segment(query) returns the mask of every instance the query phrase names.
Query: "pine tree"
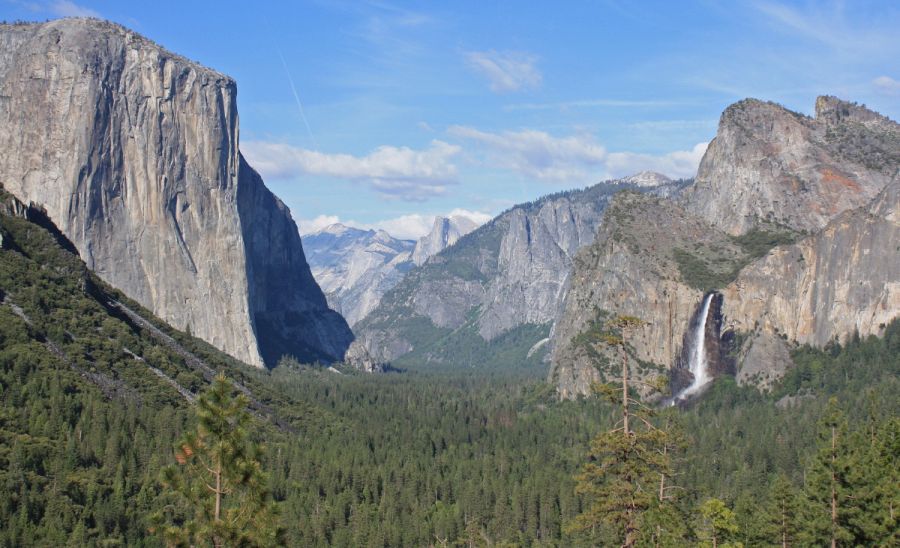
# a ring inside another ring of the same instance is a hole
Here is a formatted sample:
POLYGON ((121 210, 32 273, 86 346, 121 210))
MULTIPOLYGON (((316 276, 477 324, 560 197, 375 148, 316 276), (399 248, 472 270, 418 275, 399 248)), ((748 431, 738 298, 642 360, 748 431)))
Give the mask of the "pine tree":
POLYGON ((864 430, 851 434, 850 445, 853 449, 853 457, 847 471, 848 502, 844 517, 848 531, 853 535, 853 543, 859 545, 896 545, 900 539, 897 521, 897 509, 900 503, 900 419, 894 418, 883 421, 871 414, 864 430))
POLYGON ((152 531, 160 534, 169 546, 208 545, 219 546, 262 546, 277 545, 281 540, 282 532, 277 522, 277 512, 266 485, 266 479, 260 467, 260 446, 248 439, 248 431, 252 418, 247 410, 248 400, 244 395, 233 396, 233 385, 220 374, 205 393, 196 402, 197 429, 186 433, 175 450, 176 465, 163 469, 161 481, 165 495, 171 495, 175 501, 151 517, 152 531))
POLYGON ((661 429, 665 435, 657 449, 663 464, 657 472, 659 478, 657 488, 656 498, 653 505, 649 510, 646 521, 649 527, 651 545, 656 547, 665 546, 683 546, 690 532, 689 521, 678 503, 685 490, 674 482, 675 471, 680 463, 686 444, 686 439, 680 423, 679 417, 674 408, 668 408, 662 412, 661 429))
POLYGON ((802 498, 798 490, 784 474, 776 477, 770 487, 768 505, 763 516, 764 524, 761 533, 769 543, 787 548, 796 544, 801 523, 802 498))
POLYGON ((736 535, 739 529, 737 523, 736 515, 721 499, 711 498, 700 504, 699 511, 701 521, 699 529, 701 533, 701 546, 710 546, 714 548, 736 548, 743 545, 735 542, 729 542, 732 536, 736 535))
POLYGON ((804 532, 806 542, 822 545, 829 545, 833 548, 852 540, 853 536, 847 527, 846 519, 849 488, 849 473, 852 466, 852 457, 847 437, 848 433, 846 421, 835 398, 831 398, 824 416, 820 421, 818 450, 807 473, 806 492, 810 502, 807 526, 804 532))
POLYGON ((622 360, 620 387, 609 385, 595 385, 595 390, 621 409, 622 417, 611 430, 601 433, 592 440, 590 450, 591 461, 585 464, 577 478, 576 492, 586 498, 587 508, 566 526, 566 532, 585 535, 593 542, 608 542, 613 539, 626 547, 635 546, 643 538, 649 537, 656 528, 650 521, 650 509, 656 509, 659 516, 667 503, 665 478, 672 476, 667 432, 652 424, 653 410, 636 399, 631 393, 630 384, 636 382, 631 378, 628 362, 627 334, 644 324, 640 319, 628 316, 620 316, 606 323, 605 330, 596 342, 612 348, 619 354, 622 360))

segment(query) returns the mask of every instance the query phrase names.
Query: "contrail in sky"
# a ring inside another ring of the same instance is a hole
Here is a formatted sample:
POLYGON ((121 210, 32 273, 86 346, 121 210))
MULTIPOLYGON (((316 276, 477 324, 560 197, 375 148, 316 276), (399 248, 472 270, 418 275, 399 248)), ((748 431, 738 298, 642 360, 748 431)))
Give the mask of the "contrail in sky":
POLYGON ((276 47, 276 49, 280 58, 287 76, 301 117, 304 123, 310 137, 317 150, 320 148, 312 132, 308 122, 293 80, 283 55, 280 49, 276 47))

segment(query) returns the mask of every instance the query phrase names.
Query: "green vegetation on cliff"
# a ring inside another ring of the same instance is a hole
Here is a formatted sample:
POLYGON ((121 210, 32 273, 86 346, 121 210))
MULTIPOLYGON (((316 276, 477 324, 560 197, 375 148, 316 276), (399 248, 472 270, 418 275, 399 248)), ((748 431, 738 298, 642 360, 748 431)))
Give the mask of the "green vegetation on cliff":
MULTIPOLYGON (((196 426, 190 400, 204 390, 210 379, 198 362, 247 386, 255 423, 249 438, 265 447, 262 463, 291 546, 501 543, 567 547, 575 541, 562 527, 585 508, 575 490, 574 475, 586 461, 589 440, 614 422, 612 409, 593 398, 560 402, 537 368, 523 367, 512 373, 463 369, 441 372, 422 367, 391 375, 342 375, 318 369, 259 371, 241 365, 188 336, 171 330, 97 280, 47 230, 23 219, 0 216, 4 244, 0 257, 0 447, 0 545, 158 545, 160 540, 148 534, 149 518, 167 500, 159 472, 173 461, 175 441, 196 426), (111 297, 141 314, 143 324, 110 304, 111 297), (150 325, 172 338, 162 339, 150 325)), ((893 322, 882 339, 853 340, 825 351, 804 349, 794 356, 799 365, 769 396, 736 386, 731 378, 721 378, 699 402, 678 414, 688 443, 675 462, 674 482, 685 491, 677 504, 686 517, 690 542, 699 541, 706 530, 697 507, 713 497, 734 513, 738 529, 729 539, 752 545, 773 543, 777 535, 775 508, 786 497, 814 513, 796 533, 816 545, 822 540, 821 483, 820 421, 829 415, 828 399, 835 396, 847 427, 840 446, 854 473, 841 497, 840 530, 860 544, 883 542, 898 530, 882 507, 895 471, 899 393, 900 322, 893 322)))

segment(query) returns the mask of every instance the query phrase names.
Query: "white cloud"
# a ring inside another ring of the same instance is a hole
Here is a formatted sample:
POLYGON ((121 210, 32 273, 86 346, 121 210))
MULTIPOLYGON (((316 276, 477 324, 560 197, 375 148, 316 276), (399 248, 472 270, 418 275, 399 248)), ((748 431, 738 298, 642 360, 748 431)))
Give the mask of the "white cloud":
POLYGON ((58 0, 48 4, 48 10, 55 15, 62 17, 90 17, 101 18, 101 15, 96 11, 91 9, 74 3, 68 0, 58 0))
POLYGON ((605 107, 618 108, 656 108, 682 105, 684 103, 673 101, 649 100, 592 99, 586 99, 582 100, 576 100, 559 102, 541 103, 523 103, 507 105, 502 108, 507 111, 526 110, 565 110, 585 108, 601 108, 605 107))
POLYGON ((452 160, 462 150, 458 146, 435 140, 425 150, 415 150, 405 147, 382 146, 365 156, 356 156, 348 154, 328 154, 280 143, 258 142, 245 142, 241 148, 250 162, 265 178, 290 178, 305 175, 323 176, 367 182, 373 190, 387 197, 413 201, 424 201, 430 197, 444 193, 447 186, 456 183, 457 168, 452 160))
POLYGON ((500 52, 491 50, 482 52, 470 52, 466 53, 467 64, 473 69, 487 79, 491 90, 497 93, 503 93, 538 87, 542 80, 542 75, 536 66, 537 60, 536 56, 522 52, 500 52))
POLYGON ((555 137, 538 130, 507 131, 500 133, 485 132, 470 127, 454 126, 447 131, 451 136, 480 143, 486 156, 486 163, 509 169, 535 179, 564 182, 585 183, 604 178, 627 176, 643 170, 651 170, 660 172, 671 177, 690 177, 696 174, 697 167, 706 149, 707 143, 698 144, 688 151, 676 151, 661 155, 653 155, 628 152, 610 152, 590 135, 576 135, 565 137, 555 137))
MULTIPOLYGON (((867 16, 866 10, 854 10, 853 4, 840 1, 813 3, 807 3, 804 7, 773 1, 760 0, 749 4, 768 20, 794 36, 801 36, 824 45, 840 53, 853 55, 878 54, 893 50, 896 40, 896 29, 890 27, 890 19, 887 12, 883 13, 881 19, 870 19, 862 26, 856 16, 867 16)), ((879 12, 871 10, 872 15, 879 12)))
POLYGON ((483 212, 469 210, 461 208, 455 208, 444 217, 467 217, 478 225, 480 226, 493 218, 493 215, 483 212))
MULTIPOLYGON (((306 220, 300 219, 296 221, 301 235, 309 234, 332 224, 339 223, 361 229, 386 230, 392 237, 403 239, 416 240, 428 233, 432 228, 436 215, 422 214, 409 214, 370 223, 364 223, 351 220, 342 220, 336 215, 320 215, 313 219, 306 220)), ((493 218, 489 213, 456 208, 449 212, 441 215, 445 217, 458 216, 467 217, 479 226, 493 218)))
POLYGON ((899 81, 887 76, 881 76, 874 79, 872 83, 879 92, 889 95, 896 95, 900 94, 900 81, 899 81))
POLYGON ((310 234, 326 227, 340 222, 339 216, 334 215, 320 215, 312 219, 297 219, 296 222, 299 231, 301 235, 310 234))
POLYGON ((396 238, 415 240, 423 236, 431 230, 434 220, 434 216, 417 214, 409 214, 398 217, 384 220, 373 223, 360 223, 352 225, 367 229, 384 230, 396 238))
POLYGON ((561 181, 583 179, 591 169, 602 165, 607 155, 606 149, 587 134, 560 138, 536 130, 508 131, 500 133, 491 133, 464 126, 453 126, 447 130, 454 137, 475 141, 486 146, 489 151, 489 162, 537 179, 561 181))
POLYGON ((695 176, 700 162, 707 149, 708 142, 696 144, 690 151, 676 151, 659 156, 626 152, 609 153, 606 164, 607 170, 611 177, 622 177, 646 170, 658 172, 674 178, 687 178, 695 176))

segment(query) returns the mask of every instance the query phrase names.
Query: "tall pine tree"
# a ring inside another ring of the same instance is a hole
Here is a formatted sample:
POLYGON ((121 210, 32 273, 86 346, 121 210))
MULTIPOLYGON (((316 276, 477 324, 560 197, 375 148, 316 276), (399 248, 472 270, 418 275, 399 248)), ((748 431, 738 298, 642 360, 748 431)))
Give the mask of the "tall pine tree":
POLYGON ((595 385, 595 390, 621 409, 621 418, 611 430, 603 432, 591 440, 590 459, 576 478, 576 492, 585 497, 587 508, 565 527, 570 534, 581 535, 591 542, 598 543, 616 542, 627 547, 636 546, 641 540, 650 538, 658 529, 651 516, 663 517, 671 500, 666 494, 666 479, 672 476, 668 433, 651 422, 655 412, 632 395, 631 385, 642 382, 632 378, 629 367, 627 337, 632 331, 644 324, 640 319, 628 316, 619 316, 606 323, 605 330, 593 344, 610 346, 621 358, 622 367, 618 385, 595 385))
POLYGON ((281 543, 282 532, 260 463, 260 446, 249 439, 248 430, 253 419, 247 409, 248 401, 244 394, 234 395, 234 387, 222 374, 214 379, 211 386, 196 402, 197 429, 185 434, 175 450, 176 465, 163 469, 161 482, 171 503, 151 517, 152 531, 161 535, 169 546, 211 545, 216 546, 272 546, 281 543))

